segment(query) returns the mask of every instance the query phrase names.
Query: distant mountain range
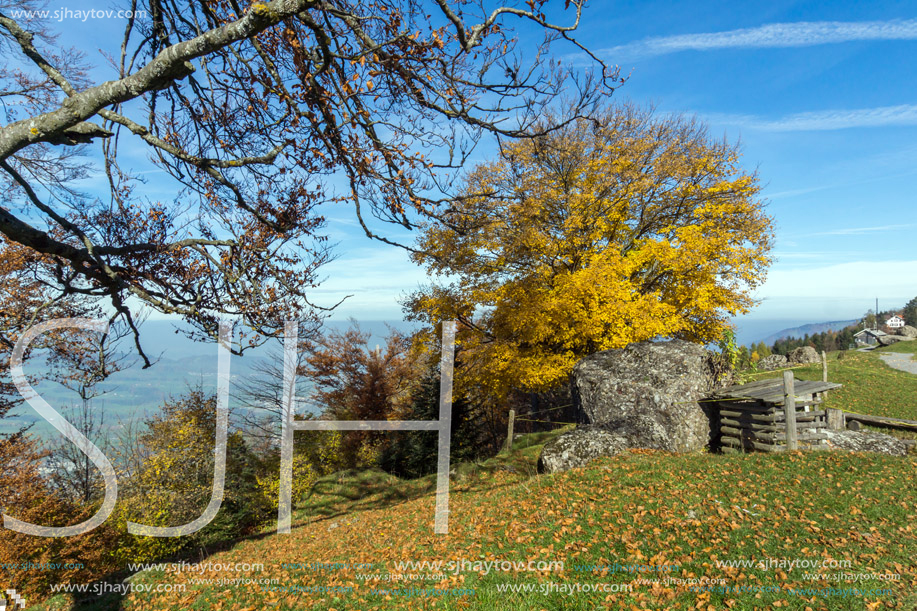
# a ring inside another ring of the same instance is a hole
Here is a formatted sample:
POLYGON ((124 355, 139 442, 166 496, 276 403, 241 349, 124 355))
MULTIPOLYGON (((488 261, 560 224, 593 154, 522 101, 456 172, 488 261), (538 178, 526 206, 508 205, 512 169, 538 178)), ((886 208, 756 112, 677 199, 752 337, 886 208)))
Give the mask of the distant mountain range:
POLYGON ((762 340, 766 345, 770 346, 778 340, 792 337, 795 338, 803 338, 806 334, 810 335, 827 331, 838 331, 848 326, 858 323, 858 318, 853 320, 825 322, 821 323, 813 323, 791 328, 784 329, 768 336, 762 340))
MULTIPOLYGON (((133 357, 133 365, 112 375, 97 387, 103 394, 94 400, 104 417, 106 427, 115 427, 133 417, 156 414, 165 401, 179 396, 198 385, 208 392, 215 392, 216 386, 218 349, 215 342, 193 342, 174 331, 182 325, 166 321, 148 321, 140 328, 143 348, 156 362, 150 369, 142 369, 137 359, 133 357)), ((258 369, 270 361, 279 362, 283 357, 280 341, 268 346, 263 346, 249 352, 243 357, 233 356, 230 362, 231 387, 230 408, 236 408, 239 404, 236 394, 246 381, 258 376, 258 369)), ((22 404, 0 422, 0 434, 9 434, 24 425, 33 425, 31 432, 42 439, 58 433, 28 405, 22 404)), ((46 379, 37 382, 35 388, 48 403, 58 410, 77 403, 76 393, 46 379)), ((383 345, 390 325, 405 331, 410 327, 404 322, 360 321, 360 329, 369 334, 368 347, 383 345)), ((39 359, 25 363, 26 373, 41 378, 46 369, 39 359)), ((327 321, 326 328, 342 331, 350 326, 349 321, 327 321)))

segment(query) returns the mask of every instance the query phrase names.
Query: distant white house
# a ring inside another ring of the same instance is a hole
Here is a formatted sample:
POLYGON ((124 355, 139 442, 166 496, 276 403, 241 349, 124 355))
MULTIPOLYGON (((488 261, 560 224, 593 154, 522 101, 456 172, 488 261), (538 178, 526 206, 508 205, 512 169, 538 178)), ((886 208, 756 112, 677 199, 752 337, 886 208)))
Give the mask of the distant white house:
POLYGON ((868 329, 864 329, 854 334, 855 342, 859 345, 876 345, 879 337, 887 335, 886 333, 880 330, 868 329))
POLYGON ((905 326, 906 322, 904 318, 900 314, 895 314, 886 320, 885 324, 888 328, 895 329, 905 326))

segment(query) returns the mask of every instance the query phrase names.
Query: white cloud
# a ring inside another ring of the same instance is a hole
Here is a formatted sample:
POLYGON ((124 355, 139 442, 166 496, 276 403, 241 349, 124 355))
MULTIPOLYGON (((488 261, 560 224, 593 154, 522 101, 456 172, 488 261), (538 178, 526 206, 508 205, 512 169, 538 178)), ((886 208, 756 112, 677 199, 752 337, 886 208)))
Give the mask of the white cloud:
POLYGON ((762 48, 795 47, 869 40, 917 40, 917 19, 906 20, 855 22, 803 22, 770 24, 754 28, 739 29, 723 32, 690 34, 650 38, 640 41, 601 50, 601 54, 613 61, 650 57, 690 50, 705 51, 732 48, 762 48))
POLYGON ((368 320, 399 319, 404 315, 397 300, 403 295, 417 289, 419 285, 429 282, 424 270, 410 261, 407 252, 401 249, 379 244, 349 253, 323 267, 320 273, 328 279, 312 292, 311 301, 323 306, 329 306, 350 295, 334 314, 334 319, 345 319, 350 316, 368 320))
POLYGON ((899 224, 879 226, 860 227, 846 228, 809 234, 815 236, 840 235, 860 235, 878 232, 883 232, 907 229, 917 227, 917 224, 910 223, 908 224, 899 224))
POLYGON ((836 256, 836 253, 821 251, 823 252, 808 252, 790 251, 786 252, 776 251, 771 254, 779 261, 790 260, 813 260, 824 259, 836 256))
MULTIPOLYGON (((896 164, 908 167, 907 171, 890 173, 882 171, 862 179, 840 181, 808 187, 786 190, 772 193, 766 192, 767 199, 774 200, 795 197, 832 189, 842 189, 865 184, 888 181, 917 174, 917 170, 913 166, 913 160, 917 159, 917 149, 913 147, 901 150, 896 148, 892 153, 875 154, 855 157, 859 169, 865 166, 879 168, 883 171, 896 164)), ((835 175, 851 175, 850 161, 837 165, 835 175)))
POLYGON ((902 105, 857 109, 841 109, 796 113, 776 119, 766 119, 752 115, 727 114, 713 113, 704 115, 705 119, 711 123, 739 126, 754 130, 780 132, 809 131, 820 131, 862 127, 911 126, 917 125, 917 104, 906 105, 902 105))
POLYGON ((764 286, 757 291, 758 298, 821 298, 825 303, 842 298, 863 298, 866 302, 876 297, 886 299, 917 295, 917 259, 896 261, 861 261, 804 269, 772 269, 764 286))
MULTIPOLYGON (((351 316, 359 320, 401 320, 404 315, 399 300, 403 296, 430 282, 423 268, 411 262, 406 251, 379 243, 342 253, 341 257, 320 268, 319 275, 325 280, 316 288, 307 292, 310 301, 317 306, 329 307, 345 299, 332 315, 332 320, 345 320, 351 316)), ((175 320, 172 316, 150 311, 149 320, 175 320)), ((139 308, 140 302, 132 299, 129 305, 139 308)))

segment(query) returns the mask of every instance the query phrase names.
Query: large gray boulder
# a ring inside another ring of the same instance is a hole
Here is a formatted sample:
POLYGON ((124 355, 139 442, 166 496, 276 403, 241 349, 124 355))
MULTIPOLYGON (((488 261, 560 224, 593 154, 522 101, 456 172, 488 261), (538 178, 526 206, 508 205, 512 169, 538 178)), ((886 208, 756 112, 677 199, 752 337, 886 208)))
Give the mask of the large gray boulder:
POLYGON ((907 337, 913 338, 917 338, 917 328, 907 325, 902 327, 897 330, 897 335, 907 337))
POLYGON ((764 371, 769 371, 783 368, 787 366, 788 361, 786 356, 778 354, 771 354, 759 360, 757 364, 757 369, 764 371))
POLYGON ((839 431, 825 430, 824 433, 828 436, 827 443, 833 449, 854 452, 869 452, 885 454, 895 456, 906 456, 909 448, 905 442, 892 436, 879 433, 860 431, 839 431))
POLYGON ((625 436, 609 432, 600 426, 588 425, 579 427, 556 438, 545 445, 539 458, 538 465, 539 472, 552 473, 582 467, 597 458, 605 456, 613 456, 625 451, 629 447, 625 436))
POLYGON ((574 395, 588 424, 601 424, 605 430, 627 437, 629 447, 656 449, 683 452, 698 450, 708 445, 710 438, 709 404, 698 403, 714 385, 714 374, 711 365, 711 355, 701 345, 679 340, 661 342, 640 342, 622 349, 602 351, 586 357, 576 364, 573 370, 573 387, 574 395))
POLYGON ((790 364, 804 364, 817 363, 822 362, 818 353, 812 346, 802 346, 804 347, 799 347, 790 352, 787 359, 790 364))
POLYGON ((914 341, 914 337, 899 335, 884 335, 877 338, 877 342, 882 346, 889 346, 895 343, 903 341, 914 341))

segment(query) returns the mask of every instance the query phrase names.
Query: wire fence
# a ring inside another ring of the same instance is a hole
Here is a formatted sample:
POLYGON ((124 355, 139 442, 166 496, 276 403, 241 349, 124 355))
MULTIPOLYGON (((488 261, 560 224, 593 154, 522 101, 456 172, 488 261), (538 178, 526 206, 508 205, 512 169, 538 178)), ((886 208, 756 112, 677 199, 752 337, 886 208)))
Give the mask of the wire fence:
POLYGON ((770 374, 802 368, 813 365, 819 364, 821 363, 806 363, 778 369, 758 371, 750 373, 743 373, 742 375, 747 377, 763 375, 770 374))
POLYGON ((528 412, 524 415, 528 416, 555 411, 569 407, 570 407, 574 404, 570 403, 572 404, 568 404, 552 408, 542 410, 538 410, 533 412, 528 412))
POLYGON ((580 424, 575 422, 569 422, 549 421, 539 420, 520 418, 515 418, 515 422, 533 422, 550 424, 571 425, 575 425, 580 424))
MULTIPOLYGON (((521 417, 516 417, 515 422, 528 422, 548 424, 569 425, 576 425, 581 423, 572 422, 548 421, 521 417)), ((572 406, 575 404, 571 403, 555 407, 531 412, 527 412, 524 416, 530 416, 552 412, 564 409, 572 406)))

